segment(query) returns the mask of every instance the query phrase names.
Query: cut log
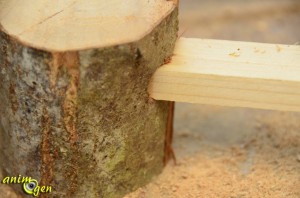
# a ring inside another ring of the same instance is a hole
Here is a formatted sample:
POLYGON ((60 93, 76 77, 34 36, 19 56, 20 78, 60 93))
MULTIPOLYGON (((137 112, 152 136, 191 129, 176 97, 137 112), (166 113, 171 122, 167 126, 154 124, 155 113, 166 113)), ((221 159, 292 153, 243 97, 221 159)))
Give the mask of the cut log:
POLYGON ((119 0, 112 0, 108 1, 102 0, 73 0, 64 0, 54 3, 50 0, 41 1, 31 0, 24 1, 20 0, 2 1, 0 11, 1 28, 11 36, 16 38, 23 43, 39 49, 44 49, 48 51, 67 51, 78 50, 111 46, 134 42, 144 37, 148 34, 167 16, 172 12, 174 5, 172 1, 160 0, 144 0, 140 1, 136 0, 123 1, 119 0))
MULTIPOLYGON (((98 0, 53 1, 13 0, 11 1, 0 1, 0 121, 1 168, 4 176, 29 176, 39 181, 39 185, 52 185, 52 191, 48 197, 120 197, 126 193, 146 183, 155 175, 161 172, 163 164, 165 136, 169 106, 168 102, 150 100, 147 90, 150 78, 158 67, 163 64, 164 60, 172 55, 177 35, 177 8, 171 1, 161 0, 132 0, 128 1, 114 0, 110 1, 98 0)), ((20 185, 11 185, 14 189, 24 195, 20 185)))
POLYGON ((244 42, 200 39, 182 38, 177 42, 171 62, 159 68, 155 73, 149 86, 149 92, 150 96, 157 100, 163 100, 205 104, 238 107, 245 107, 274 110, 291 111, 300 111, 300 45, 292 45, 270 44, 244 42))

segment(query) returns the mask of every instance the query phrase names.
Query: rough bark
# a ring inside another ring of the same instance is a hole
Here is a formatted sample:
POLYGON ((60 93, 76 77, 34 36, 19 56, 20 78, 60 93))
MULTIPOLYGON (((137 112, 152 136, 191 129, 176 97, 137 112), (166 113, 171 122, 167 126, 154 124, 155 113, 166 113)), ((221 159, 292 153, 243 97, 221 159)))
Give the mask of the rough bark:
MULTIPOLYGON (((168 108, 168 102, 156 101, 149 99, 147 88, 151 75, 172 53, 177 35, 177 8, 161 22, 154 30, 141 40, 132 43, 98 49, 55 53, 35 49, 24 45, 3 32, 0 33, 0 102, 1 166, 4 176, 13 176, 24 175, 37 179, 43 185, 52 185, 54 191, 46 196, 53 197, 120 197, 129 191, 147 183, 153 176, 161 172, 163 165, 164 145, 168 108)), ((20 186, 12 185, 17 191, 21 192, 20 186)))

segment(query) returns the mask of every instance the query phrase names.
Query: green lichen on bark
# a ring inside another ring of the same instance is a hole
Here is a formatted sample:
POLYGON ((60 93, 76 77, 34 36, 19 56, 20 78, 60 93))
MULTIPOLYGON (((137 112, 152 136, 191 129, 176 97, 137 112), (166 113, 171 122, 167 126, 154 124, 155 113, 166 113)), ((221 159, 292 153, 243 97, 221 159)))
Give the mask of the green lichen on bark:
POLYGON ((1 164, 4 175, 16 176, 20 174, 33 177, 47 185, 53 185, 53 192, 47 195, 51 197, 119 197, 130 191, 148 182, 152 177, 160 172, 163 166, 164 142, 168 109, 168 102, 150 100, 147 91, 147 86, 154 71, 172 54, 177 35, 177 8, 160 23, 154 30, 141 40, 131 43, 99 49, 92 49, 77 52, 79 60, 78 70, 79 74, 78 79, 69 69, 68 64, 62 62, 60 66, 54 67, 53 54, 23 46, 4 33, 0 33, 0 100, 0 104, 1 164), (76 94, 70 88, 77 79, 76 94), (69 134, 76 128, 76 138, 69 134), (72 119, 67 119, 68 115, 72 115, 72 119), (67 110, 68 105, 73 108, 67 110))

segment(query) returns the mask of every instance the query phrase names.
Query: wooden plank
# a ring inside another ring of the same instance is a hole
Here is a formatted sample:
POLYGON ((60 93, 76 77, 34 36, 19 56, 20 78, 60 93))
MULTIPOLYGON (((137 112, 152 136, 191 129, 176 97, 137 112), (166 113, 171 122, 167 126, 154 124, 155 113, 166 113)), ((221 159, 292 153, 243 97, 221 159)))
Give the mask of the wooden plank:
POLYGON ((300 111, 300 46, 294 45, 269 44, 245 42, 202 39, 180 38, 177 43, 171 62, 159 68, 153 76, 149 86, 148 91, 151 97, 157 100, 164 100, 206 104, 239 107, 244 107, 275 110, 292 111, 300 111))

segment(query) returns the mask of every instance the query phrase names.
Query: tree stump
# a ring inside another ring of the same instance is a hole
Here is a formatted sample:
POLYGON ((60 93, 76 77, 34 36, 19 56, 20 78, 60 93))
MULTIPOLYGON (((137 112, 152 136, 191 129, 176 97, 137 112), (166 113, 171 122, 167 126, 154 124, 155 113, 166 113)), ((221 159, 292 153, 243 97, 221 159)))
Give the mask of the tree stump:
MULTIPOLYGON (((1 168, 4 176, 29 176, 39 181, 39 185, 52 185, 52 192, 42 196, 57 197, 118 197, 146 183, 155 175, 161 172, 163 163, 165 134, 169 107, 168 102, 151 100, 146 92, 150 78, 156 69, 172 54, 177 35, 177 8, 172 1, 160 0, 133 0, 127 1, 117 0, 107 1, 103 0, 75 1, 64 0, 59 2, 27 0, 29 1, 0 1, 0 102, 1 168)), ((11 185, 14 189, 23 194, 21 185, 11 185)))

